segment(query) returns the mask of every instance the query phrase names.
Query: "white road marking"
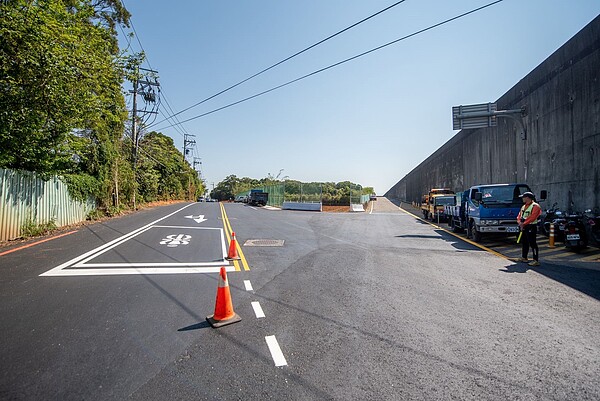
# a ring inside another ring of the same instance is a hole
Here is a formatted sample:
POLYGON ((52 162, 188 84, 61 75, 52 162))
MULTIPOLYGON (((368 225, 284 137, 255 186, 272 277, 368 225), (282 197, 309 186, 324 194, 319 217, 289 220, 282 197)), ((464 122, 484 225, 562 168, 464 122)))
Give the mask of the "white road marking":
POLYGON ((250 280, 244 280, 245 290, 248 291, 253 291, 253 288, 251 283, 250 280))
POLYGON ((115 239, 99 247, 85 253, 48 271, 44 273, 40 274, 40 276, 48 276, 55 275, 54 272, 57 272, 67 267, 72 264, 80 261, 100 250, 102 250, 115 244, 139 232, 149 228, 153 225, 175 214, 188 207, 194 204, 189 204, 185 206, 147 225, 137 229, 129 233, 115 239))
POLYGON ((266 336, 265 338, 272 357, 275 363, 275 366, 286 366, 287 362, 276 339, 274 335, 272 336, 266 336))
POLYGON ((132 268, 155 267, 159 268, 162 267, 200 267, 221 266, 225 266, 229 265, 229 261, 222 262, 189 262, 157 263, 150 262, 136 263, 89 263, 81 264, 83 263, 76 264, 70 267, 77 268, 132 268))
MULTIPOLYGON (((41 274, 41 276, 91 276, 114 275, 142 275, 165 274, 184 274, 207 273, 218 273, 220 270, 220 266, 214 266, 210 267, 205 267, 173 268, 151 268, 147 267, 142 269, 136 268, 101 269, 63 269, 55 271, 51 271, 41 274)), ((235 266, 225 266, 227 272, 231 272, 235 271, 235 266)))
POLYGON ((251 304, 254 310, 255 314, 257 318, 264 318, 265 316, 265 315, 259 302, 255 301, 253 302, 251 302, 251 304))
POLYGON ((76 257, 44 273, 39 276, 84 276, 107 275, 179 274, 210 273, 218 273, 221 266, 225 266, 227 271, 235 271, 235 267, 226 260, 227 252, 223 228, 168 226, 161 226, 155 224, 194 204, 189 204, 157 220, 76 257), (178 228, 198 230, 220 230, 221 244, 223 261, 205 262, 163 263, 146 262, 142 263, 88 263, 96 257, 153 228, 178 228))
POLYGON ((189 245, 191 239, 191 235, 183 234, 170 234, 172 235, 168 235, 159 243, 162 245, 167 245, 167 247, 177 247, 180 245, 189 245))
POLYGON ((186 218, 192 219, 198 223, 202 223, 203 222, 208 220, 204 218, 204 215, 200 215, 196 216, 191 215, 189 216, 183 216, 186 218))
MULTIPOLYGON (((221 228, 208 228, 192 227, 151 225, 151 226, 142 227, 142 231, 137 230, 134 235, 126 234, 125 236, 118 238, 122 241, 118 242, 112 241, 83 255, 88 257, 84 260, 70 267, 91 267, 94 265, 86 263, 131 239, 153 228, 180 228, 200 230, 220 230, 222 243, 223 260, 226 264, 226 257, 227 255, 225 247, 225 241, 223 231, 221 228), (94 251, 99 251, 95 253, 94 251)), ((120 264, 111 264, 110 266, 118 267, 119 266, 123 266, 130 267, 131 263, 120 264)), ((140 266, 155 266, 158 264, 146 263, 140 266)), ((175 263, 174 266, 189 265, 187 264, 175 263)), ((216 263, 212 263, 209 265, 213 265, 216 263)), ((222 261, 217 263, 223 263, 222 261)), ((46 276, 46 273, 42 274, 46 276)))

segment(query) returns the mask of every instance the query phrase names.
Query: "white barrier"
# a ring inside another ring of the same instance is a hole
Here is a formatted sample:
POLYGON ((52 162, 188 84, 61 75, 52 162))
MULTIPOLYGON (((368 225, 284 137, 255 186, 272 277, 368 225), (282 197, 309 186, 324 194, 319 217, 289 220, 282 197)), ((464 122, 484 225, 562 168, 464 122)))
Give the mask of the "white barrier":
POLYGON ((364 204, 351 204, 350 207, 350 211, 353 212, 363 212, 365 211, 363 205, 364 204))
POLYGON ((322 203, 313 203, 291 202, 283 202, 282 207, 282 209, 287 210, 292 210, 313 211, 317 211, 321 212, 322 210, 322 203))

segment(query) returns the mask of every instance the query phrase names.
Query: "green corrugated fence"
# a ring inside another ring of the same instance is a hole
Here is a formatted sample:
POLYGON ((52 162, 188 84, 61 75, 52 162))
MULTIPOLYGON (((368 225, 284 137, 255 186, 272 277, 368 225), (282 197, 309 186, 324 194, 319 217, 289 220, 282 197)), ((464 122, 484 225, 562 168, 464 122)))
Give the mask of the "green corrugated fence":
POLYGON ((40 225, 53 221, 57 227, 84 221, 89 213, 95 208, 95 202, 91 199, 86 202, 80 202, 73 199, 69 194, 66 185, 57 176, 45 181, 36 174, 31 172, 0 169, 0 241, 15 239, 21 236, 21 229, 27 221, 40 225))

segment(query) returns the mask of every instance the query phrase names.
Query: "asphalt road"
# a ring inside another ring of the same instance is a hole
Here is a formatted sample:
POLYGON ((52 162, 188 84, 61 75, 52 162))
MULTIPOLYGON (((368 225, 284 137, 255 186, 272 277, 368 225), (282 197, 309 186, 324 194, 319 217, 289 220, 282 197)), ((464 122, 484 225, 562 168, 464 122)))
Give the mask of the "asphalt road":
POLYGON ((0 256, 0 367, 0 399, 21 400, 126 400, 226 400, 237 399, 352 400, 356 399, 473 400, 600 400, 600 270, 554 264, 530 269, 484 251, 408 215, 381 197, 369 213, 319 213, 267 210, 240 204, 225 204, 225 216, 217 203, 181 204, 149 210, 80 229, 76 233, 0 256), (214 309, 217 280, 215 269, 226 264, 234 306, 243 321, 214 330, 204 320, 214 309), (223 260, 223 245, 228 235, 226 219, 237 235, 246 262, 235 265, 223 260), (283 246, 244 246, 247 240, 283 240, 283 246), (275 340, 281 352, 270 348, 275 340))

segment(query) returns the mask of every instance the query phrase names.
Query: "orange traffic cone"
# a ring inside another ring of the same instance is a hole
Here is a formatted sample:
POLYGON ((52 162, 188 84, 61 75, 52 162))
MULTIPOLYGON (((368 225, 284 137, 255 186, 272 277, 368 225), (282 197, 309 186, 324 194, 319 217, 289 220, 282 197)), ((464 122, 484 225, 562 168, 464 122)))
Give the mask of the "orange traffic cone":
POLYGON ((241 317, 234 312, 225 267, 220 267, 219 279, 216 297, 215 310, 214 314, 206 317, 206 319, 214 329, 215 328, 241 321, 241 317))
POLYGON ((235 235, 235 232, 232 232, 232 236, 231 240, 228 254, 227 259, 232 260, 239 260, 241 259, 238 254, 237 249, 237 243, 235 235))

